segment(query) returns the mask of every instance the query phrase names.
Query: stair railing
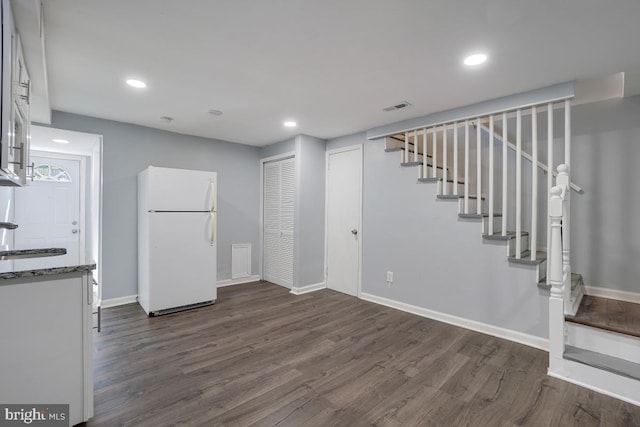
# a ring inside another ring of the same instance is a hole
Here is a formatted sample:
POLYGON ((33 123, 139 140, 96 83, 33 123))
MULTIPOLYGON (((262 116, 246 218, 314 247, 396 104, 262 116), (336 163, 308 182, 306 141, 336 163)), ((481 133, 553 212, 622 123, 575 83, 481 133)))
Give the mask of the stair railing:
POLYGON ((550 361, 549 370, 556 373, 561 367, 564 351, 564 328, 565 306, 569 303, 570 283, 570 265, 565 258, 568 253, 569 248, 565 248, 564 242, 565 238, 565 222, 568 218, 567 211, 570 190, 568 177, 569 167, 565 164, 558 166, 558 176, 555 186, 551 188, 548 209, 550 228, 550 242, 548 250, 548 276, 551 287, 549 301, 549 355, 550 361))
MULTIPOLYGON (((401 135, 397 134, 389 142, 398 149, 403 144, 403 162, 410 166, 418 166, 419 179, 431 181, 436 180, 440 183, 439 194, 446 198, 460 196, 460 212, 466 216, 485 217, 483 232, 489 235, 499 234, 506 238, 509 226, 515 227, 513 259, 534 263, 542 263, 543 256, 538 254, 538 237, 545 232, 538 222, 538 211, 545 208, 544 200, 548 199, 554 176, 554 138, 559 137, 564 140, 564 158, 559 160, 569 167, 571 160, 571 99, 562 99, 469 117, 408 129, 401 135), (554 135, 554 110, 564 109, 564 135, 554 135), (546 197, 541 202, 538 197, 539 189, 545 186, 538 175, 539 166, 547 172, 546 197), (531 181, 525 190, 523 158, 532 162, 531 181), (501 143, 502 166, 495 164, 495 142, 501 143), (538 152, 546 148, 546 165, 538 161, 538 152), (523 146, 527 137, 531 138, 531 154, 526 153, 523 146), (538 136, 538 125, 544 126, 546 121, 547 135, 538 136), (508 141, 508 126, 514 132, 515 145, 508 141), (515 149, 515 160, 508 161, 508 148, 515 149), (515 175, 513 181, 508 178, 509 170, 515 175), (482 149, 488 154, 488 159, 483 159, 482 149), (530 200, 525 200, 525 194, 530 194, 530 200), (524 117, 530 118, 530 122, 525 122, 524 117), (496 192, 500 192, 501 197, 496 197, 496 192), (501 177, 494 175, 501 171, 501 177), (548 144, 543 144, 545 136, 548 144)), ((569 255, 570 232, 569 228, 570 202, 567 194, 566 218, 563 222, 563 236, 565 251, 565 264, 570 266, 569 255)), ((546 240, 548 253, 550 242, 550 224, 547 220, 546 240)), ((547 285, 550 279, 547 273, 547 285)))

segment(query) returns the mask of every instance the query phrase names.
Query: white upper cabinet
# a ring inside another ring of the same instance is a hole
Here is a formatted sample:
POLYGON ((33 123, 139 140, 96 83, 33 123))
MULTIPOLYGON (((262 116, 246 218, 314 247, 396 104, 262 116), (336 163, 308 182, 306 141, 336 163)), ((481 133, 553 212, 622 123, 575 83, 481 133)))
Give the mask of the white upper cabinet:
POLYGON ((2 93, 1 118, 0 127, 1 131, 0 150, 0 185, 18 186, 27 184, 33 172, 29 163, 30 133, 31 82, 27 68, 19 34, 16 28, 10 0, 2 0, 2 55, 2 74, 1 85, 2 93))

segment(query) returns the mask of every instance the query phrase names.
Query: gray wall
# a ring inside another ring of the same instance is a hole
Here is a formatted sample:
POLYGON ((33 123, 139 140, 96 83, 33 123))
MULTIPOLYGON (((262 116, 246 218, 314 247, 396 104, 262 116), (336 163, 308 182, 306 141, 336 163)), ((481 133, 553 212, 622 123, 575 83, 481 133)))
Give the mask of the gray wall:
POLYGON ((296 149, 295 141, 296 142, 295 136, 294 138, 266 146, 260 148, 260 158, 263 159, 279 155, 281 154, 294 152, 296 149))
POLYGON ((548 313, 546 295, 540 293, 535 282, 535 270, 531 267, 512 267, 506 260, 507 249, 504 244, 482 242, 480 222, 458 220, 456 202, 436 200, 436 184, 416 184, 417 172, 415 168, 401 168, 399 153, 385 153, 383 141, 367 141, 364 133, 327 141, 327 150, 360 143, 364 145, 363 220, 362 228, 363 250, 362 292, 440 312, 540 337, 547 337, 548 313), (394 272, 394 284, 389 288, 386 284, 386 271, 394 272))
POLYGON ((640 178, 640 96, 585 105, 573 108, 572 177, 586 192, 582 195, 572 194, 572 269, 583 274, 585 284, 625 291, 640 293, 640 226, 637 221, 640 216, 640 201, 638 189, 640 178))
POLYGON ((325 141, 320 139, 300 134, 296 139, 296 164, 297 168, 296 197, 294 274, 294 286, 300 287, 324 282, 325 204, 325 141))
POLYGON ((218 227, 219 231, 218 252, 218 280, 230 279, 231 275, 231 243, 251 243, 254 250, 252 258, 252 274, 258 274, 259 167, 260 150, 255 147, 196 137, 107 120, 54 111, 52 127, 103 135, 103 276, 103 299, 137 294, 137 219, 136 214, 137 174, 149 165, 213 171, 218 172, 218 227))

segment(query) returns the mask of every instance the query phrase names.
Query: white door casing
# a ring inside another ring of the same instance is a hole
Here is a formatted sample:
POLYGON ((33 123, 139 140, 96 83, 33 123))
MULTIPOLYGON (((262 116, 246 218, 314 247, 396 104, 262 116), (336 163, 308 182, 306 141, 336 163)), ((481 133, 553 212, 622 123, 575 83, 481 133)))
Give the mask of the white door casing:
MULTIPOLYGON (((67 249, 67 255, 55 257, 55 264, 76 265, 80 262, 80 252, 84 250, 85 228, 83 201, 84 197, 83 193, 84 189, 83 178, 84 164, 81 159, 68 156, 64 158, 57 155, 51 157, 45 156, 31 156, 36 168, 40 165, 51 165, 59 168, 66 173, 65 180, 35 180, 28 185, 15 191, 15 221, 19 226, 15 231, 15 249, 22 249, 60 247, 67 249)), ((53 259, 41 258, 14 260, 15 269, 45 268, 53 259)))
POLYGON ((295 186, 295 157, 263 164, 263 250, 262 255, 263 279, 290 289, 293 285, 294 231, 295 186))
POLYGON ((326 157, 326 267, 327 276, 326 281, 328 288, 354 296, 358 296, 360 287, 361 241, 362 171, 362 146, 358 145, 341 149, 328 151, 326 157))

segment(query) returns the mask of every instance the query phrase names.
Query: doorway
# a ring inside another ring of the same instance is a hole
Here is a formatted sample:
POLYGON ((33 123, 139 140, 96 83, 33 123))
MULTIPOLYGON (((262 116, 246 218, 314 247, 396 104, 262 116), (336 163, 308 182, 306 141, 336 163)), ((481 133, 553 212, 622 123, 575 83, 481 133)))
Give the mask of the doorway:
MULTIPOLYGON (((84 170, 80 172, 80 185, 84 187, 85 200, 80 202, 81 216, 84 224, 81 228, 77 228, 77 234, 85 252, 96 262, 96 268, 93 272, 93 277, 96 284, 94 292, 97 301, 101 302, 102 292, 102 219, 101 215, 102 193, 102 135, 78 132, 41 126, 31 125, 31 148, 32 156, 39 156, 62 159, 82 159, 85 165, 84 170)), ((15 190, 17 194, 21 190, 15 190)), ((81 225, 79 219, 77 225, 81 225)))
POLYGON ((360 291, 361 272, 361 250, 362 232, 361 228, 362 206, 362 146, 358 145, 327 151, 326 158, 326 267, 326 282, 328 288, 357 297, 360 291))
MULTIPOLYGON (((15 192, 15 221, 20 225, 15 231, 15 249, 46 248, 56 247, 66 249, 66 254, 56 258, 56 263, 62 262, 66 265, 76 265, 80 263, 80 254, 85 252, 85 241, 83 237, 86 229, 84 220, 86 195, 85 186, 86 162, 84 157, 40 152, 32 151, 31 158, 33 165, 33 181, 27 186, 15 192)), ((15 261, 14 265, 17 270, 27 268, 46 268, 51 261, 46 258, 15 261)))

